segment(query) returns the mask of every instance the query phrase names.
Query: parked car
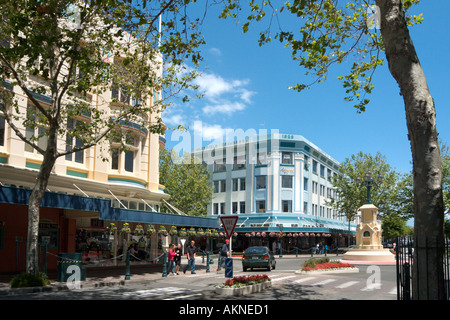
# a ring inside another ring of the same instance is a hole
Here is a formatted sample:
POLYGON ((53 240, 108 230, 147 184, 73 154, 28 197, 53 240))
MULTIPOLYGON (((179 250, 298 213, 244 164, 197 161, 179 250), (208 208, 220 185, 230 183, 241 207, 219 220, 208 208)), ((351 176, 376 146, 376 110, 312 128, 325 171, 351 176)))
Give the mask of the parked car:
POLYGON ((275 257, 272 254, 267 247, 248 247, 243 254, 242 259, 243 271, 245 271, 249 268, 253 270, 253 268, 267 268, 268 271, 275 269, 276 263, 275 257))

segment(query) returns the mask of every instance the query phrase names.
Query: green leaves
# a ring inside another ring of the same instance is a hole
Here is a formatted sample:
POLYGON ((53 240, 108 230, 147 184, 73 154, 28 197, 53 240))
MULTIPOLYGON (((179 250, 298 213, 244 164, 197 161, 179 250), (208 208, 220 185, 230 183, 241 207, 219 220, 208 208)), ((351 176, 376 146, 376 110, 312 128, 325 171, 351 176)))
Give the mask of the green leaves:
POLYGON ((160 184, 165 185, 165 192, 172 196, 168 201, 173 205, 188 215, 193 215, 197 216, 206 215, 207 206, 210 202, 212 194, 212 187, 209 179, 210 175, 209 171, 201 163, 197 163, 194 158, 187 154, 182 158, 173 150, 162 149, 160 152, 160 184))
POLYGON ((373 204, 377 206, 381 215, 389 214, 396 211, 394 206, 398 192, 397 186, 399 175, 387 162, 386 158, 382 154, 378 153, 374 156, 360 152, 345 159, 339 166, 339 174, 332 177, 332 183, 336 190, 337 197, 335 197, 329 201, 329 205, 346 216, 350 222, 357 213, 359 207, 366 203, 367 189, 364 184, 366 172, 370 171, 374 180, 377 180, 378 175, 383 176, 382 180, 371 189, 371 199, 373 204))

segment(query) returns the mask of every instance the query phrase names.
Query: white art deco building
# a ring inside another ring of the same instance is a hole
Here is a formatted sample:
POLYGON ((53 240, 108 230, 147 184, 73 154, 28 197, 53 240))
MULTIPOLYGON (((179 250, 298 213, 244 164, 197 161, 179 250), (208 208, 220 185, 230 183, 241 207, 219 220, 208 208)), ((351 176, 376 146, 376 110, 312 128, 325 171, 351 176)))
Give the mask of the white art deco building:
MULTIPOLYGON (((282 245, 284 252, 293 252, 294 248, 308 250, 317 244, 327 245, 330 249, 345 245, 350 224, 343 215, 327 205, 327 200, 336 196, 330 180, 338 171, 338 162, 314 144, 300 135, 274 133, 266 135, 259 135, 245 139, 213 145, 194 150, 194 156, 201 158, 210 171, 214 191, 211 203, 208 207, 208 215, 218 217, 222 215, 237 215, 239 219, 235 228, 236 234, 233 245, 236 250, 243 249, 252 244, 263 244, 275 249, 282 245)), ((355 225, 352 221, 350 225, 350 233, 354 233, 355 225)))

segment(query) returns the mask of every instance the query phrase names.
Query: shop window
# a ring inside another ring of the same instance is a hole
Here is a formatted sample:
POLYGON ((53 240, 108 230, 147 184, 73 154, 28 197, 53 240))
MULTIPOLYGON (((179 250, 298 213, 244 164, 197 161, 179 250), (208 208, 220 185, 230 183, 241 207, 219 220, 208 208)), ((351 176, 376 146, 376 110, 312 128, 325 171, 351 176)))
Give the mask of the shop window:
POLYGON ((47 244, 47 249, 58 249, 59 247, 59 229, 57 224, 55 224, 48 220, 41 220, 39 224, 38 240, 38 244, 43 247, 46 242, 47 244))

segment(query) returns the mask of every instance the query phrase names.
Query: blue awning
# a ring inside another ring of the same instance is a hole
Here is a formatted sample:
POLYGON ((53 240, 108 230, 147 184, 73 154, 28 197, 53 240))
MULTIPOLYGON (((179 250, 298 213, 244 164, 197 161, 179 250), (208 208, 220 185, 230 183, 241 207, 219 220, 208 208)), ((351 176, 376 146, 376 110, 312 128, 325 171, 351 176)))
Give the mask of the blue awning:
MULTIPOLYGON (((115 208, 111 207, 111 200, 103 198, 93 198, 55 192, 46 192, 42 200, 41 207, 86 211, 99 213, 99 218, 103 220, 156 224, 205 228, 218 228, 217 220, 214 218, 187 216, 163 213, 115 208)), ((13 186, 0 186, 0 203, 5 203, 19 205, 28 205, 28 201, 31 194, 31 189, 13 186)))

